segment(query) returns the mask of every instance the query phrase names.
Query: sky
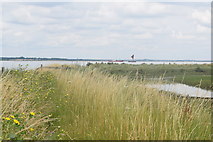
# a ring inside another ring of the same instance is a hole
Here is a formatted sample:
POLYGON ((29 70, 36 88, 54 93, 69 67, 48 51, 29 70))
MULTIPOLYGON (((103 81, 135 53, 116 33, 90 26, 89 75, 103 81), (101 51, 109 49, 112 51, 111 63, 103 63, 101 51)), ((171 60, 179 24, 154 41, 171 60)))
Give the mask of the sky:
POLYGON ((2 56, 13 57, 13 56, 36 57, 44 57, 75 58, 105 59, 129 59, 133 53, 136 59, 186 59, 211 60, 211 4, 208 2, 135 2, 55 2, 12 2, 8 3, 4 2, 1 8, 1 21, 0 26, 2 29, 2 56))

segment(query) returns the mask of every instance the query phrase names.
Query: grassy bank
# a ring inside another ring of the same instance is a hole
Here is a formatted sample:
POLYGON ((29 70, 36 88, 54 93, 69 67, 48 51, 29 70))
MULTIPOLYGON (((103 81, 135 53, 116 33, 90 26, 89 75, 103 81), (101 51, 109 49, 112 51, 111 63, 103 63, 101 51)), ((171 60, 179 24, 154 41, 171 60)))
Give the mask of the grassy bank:
POLYGON ((55 117, 60 116, 61 120, 57 125, 61 126, 63 130, 69 135, 62 138, 63 139, 88 139, 93 140, 102 139, 121 140, 125 139, 160 140, 173 140, 210 139, 211 129, 210 100, 192 99, 191 100, 174 98, 156 90, 145 87, 144 82, 130 81, 126 78, 121 78, 114 76, 103 74, 95 70, 89 70, 79 71, 73 70, 64 72, 63 70, 61 71, 53 71, 58 81, 57 94, 61 94, 55 96, 56 111, 54 115, 55 117))
POLYGON ((49 72, 40 72, 32 70, 26 71, 27 70, 17 69, 19 70, 14 70, 6 72, 1 75, 1 116, 2 134, 1 139, 7 140, 11 139, 12 140, 20 140, 43 139, 49 139, 47 138, 52 137, 56 130, 53 126, 50 130, 52 122, 56 120, 50 116, 52 111, 50 106, 53 106, 51 99, 51 95, 54 94, 55 85, 56 81, 54 76, 49 72))
POLYGON ((166 80, 173 81, 180 83, 182 83, 193 86, 199 86, 204 89, 206 89, 213 90, 213 85, 211 81, 211 64, 191 64, 187 65, 169 64, 150 64, 152 65, 146 64, 137 65, 121 64, 90 64, 91 69, 92 68, 96 68, 103 72, 106 72, 110 74, 113 74, 121 76, 127 76, 131 79, 140 78, 138 79, 154 78, 158 78, 163 76, 166 80))
POLYGON ((206 140, 211 138, 211 109, 210 100, 200 99, 177 98, 151 88, 147 88, 144 81, 134 80, 130 80, 126 77, 119 76, 106 73, 102 73, 97 69, 74 67, 66 69, 44 69, 36 71, 17 71, 9 73, 3 77, 1 82, 4 87, 1 96, 3 98, 3 112, 2 116, 3 120, 3 139, 9 139, 15 136, 15 139, 54 139, 63 140, 67 139, 86 140, 178 140, 206 140), (15 123, 14 119, 18 120, 20 124, 15 123), (37 115, 31 115, 32 111, 37 115), (26 114, 25 117, 22 118, 22 114, 26 114), (5 119, 10 117, 10 120, 5 119), (17 133, 20 131, 24 133, 17 133))

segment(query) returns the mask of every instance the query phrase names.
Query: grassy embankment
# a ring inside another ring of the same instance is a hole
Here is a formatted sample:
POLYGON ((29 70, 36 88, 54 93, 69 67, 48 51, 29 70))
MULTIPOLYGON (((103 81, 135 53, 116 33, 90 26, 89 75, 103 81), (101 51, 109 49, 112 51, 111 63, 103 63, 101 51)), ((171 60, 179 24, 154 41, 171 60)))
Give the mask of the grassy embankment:
POLYGON ((169 81, 175 81, 173 82, 183 83, 192 86, 200 87, 204 89, 213 90, 213 84, 211 81, 211 64, 191 64, 187 65, 169 64, 161 65, 163 64, 154 64, 150 65, 146 64, 137 65, 121 64, 93 64, 89 67, 96 68, 97 68, 102 71, 112 74, 123 76, 127 76, 131 79, 133 79, 136 77, 140 79, 158 78, 164 76, 165 79, 169 81))
POLYGON ((29 82, 23 83, 25 75, 16 75, 12 74, 3 79, 3 84, 7 86, 10 84, 10 79, 14 80, 11 89, 6 89, 9 87, 3 87, 3 97, 8 98, 7 100, 3 100, 3 104, 11 104, 12 107, 3 107, 3 111, 8 110, 3 113, 3 117, 11 117, 10 120, 3 120, 3 135, 5 139, 11 132, 16 133, 21 130, 27 128, 38 121, 45 124, 34 125, 33 130, 27 129, 26 133, 20 133, 16 138, 20 139, 28 137, 32 139, 111 139, 140 139, 145 140, 149 139, 162 140, 164 139, 177 140, 211 139, 211 111, 210 100, 198 99, 187 100, 186 98, 175 98, 153 89, 147 88, 143 81, 135 80, 130 81, 127 77, 119 77, 115 75, 105 74, 93 69, 78 68, 69 70, 59 69, 43 69, 42 71, 34 72, 33 71, 29 82), (57 136, 48 136, 58 126, 61 128, 56 132, 57 136), (11 115, 20 120, 20 125, 14 124, 11 115), (58 118, 58 121, 53 121, 53 126, 45 121, 51 121, 51 118, 58 118), (27 114, 25 119, 19 118, 23 112, 27 114), (21 107, 21 102, 26 102, 26 107, 21 107), (29 112, 36 112, 36 116, 31 116, 29 112), (17 99, 11 99, 11 96, 17 96, 17 99), (38 137, 36 136, 42 132, 42 136, 38 137), (18 97, 20 101, 16 103, 18 97), (49 117, 50 113, 53 116, 49 117))
POLYGON ((58 128, 50 127, 55 118, 52 118, 51 115, 52 110, 49 108, 54 105, 51 99, 52 94, 54 94, 56 81, 54 76, 49 72, 39 72, 31 70, 27 71, 21 69, 17 70, 14 70, 1 74, 1 79, 0 83, 1 87, 1 96, 0 94, 1 100, 1 126, 2 131, 1 135, 1 139, 7 140, 9 139, 16 140, 45 139, 54 138, 54 134, 57 129, 58 128))

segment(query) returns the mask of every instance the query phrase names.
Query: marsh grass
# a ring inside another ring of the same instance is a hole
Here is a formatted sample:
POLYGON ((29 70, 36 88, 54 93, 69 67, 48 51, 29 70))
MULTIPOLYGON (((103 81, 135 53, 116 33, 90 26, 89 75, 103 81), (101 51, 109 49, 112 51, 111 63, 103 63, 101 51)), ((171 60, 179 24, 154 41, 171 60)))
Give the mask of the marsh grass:
POLYGON ((142 79, 149 78, 158 78, 164 74, 165 78, 163 79, 170 81, 174 81, 179 83, 183 83, 191 86, 195 86, 199 85, 201 80, 202 80, 202 82, 200 86, 201 88, 206 89, 212 90, 213 86, 212 82, 211 81, 211 76, 212 64, 188 64, 184 65, 178 64, 142 64, 138 65, 122 64, 90 64, 89 67, 99 69, 100 71, 115 75, 124 76, 128 75, 128 78, 132 79, 136 78, 135 77, 136 72, 138 75, 137 77, 142 79))
POLYGON ((86 69, 81 71, 73 69, 74 70, 51 70, 57 78, 56 94, 53 100, 56 106, 55 109, 54 117, 60 117, 60 121, 57 122, 68 135, 60 138, 63 139, 73 139, 108 140, 205 140, 211 138, 211 111, 210 100, 200 99, 181 98, 175 97, 171 94, 158 91, 145 86, 145 82, 136 80, 129 81, 126 77, 118 77, 114 75, 104 74, 96 70, 86 69))
MULTIPOLYGON (((195 99, 175 97, 173 94, 164 92, 149 88, 146 85, 147 81, 141 80, 136 77, 132 80, 128 80, 128 76, 123 76, 111 75, 89 67, 71 66, 55 66, 35 70, 14 70, 7 72, 1 78, 1 102, 2 134, 3 139, 22 140, 34 139, 35 140, 91 140, 206 140, 211 138, 211 100, 201 99, 195 99)), ((161 83, 160 79, 155 83, 161 83)))

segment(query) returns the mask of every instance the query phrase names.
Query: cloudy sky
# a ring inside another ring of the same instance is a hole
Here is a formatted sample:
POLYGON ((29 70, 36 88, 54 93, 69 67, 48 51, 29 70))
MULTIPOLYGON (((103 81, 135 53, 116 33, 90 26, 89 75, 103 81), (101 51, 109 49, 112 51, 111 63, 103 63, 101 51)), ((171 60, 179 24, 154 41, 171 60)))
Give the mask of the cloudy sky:
POLYGON ((2 21, 0 26, 3 25, 2 42, 3 56, 47 57, 79 58, 108 59, 129 59, 132 54, 138 59, 211 59, 211 5, 207 2, 197 3, 189 2, 185 3, 181 2, 176 3, 162 2, 157 3, 145 2, 124 3, 120 2, 115 3, 109 2, 96 3, 58 2, 40 2, 29 3, 25 2, 17 3, 2 3, 2 21))

